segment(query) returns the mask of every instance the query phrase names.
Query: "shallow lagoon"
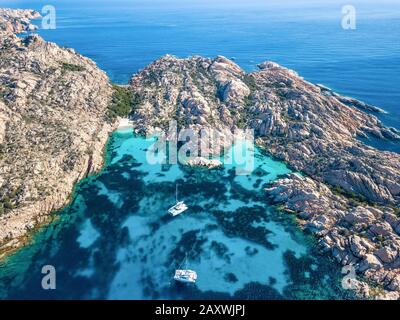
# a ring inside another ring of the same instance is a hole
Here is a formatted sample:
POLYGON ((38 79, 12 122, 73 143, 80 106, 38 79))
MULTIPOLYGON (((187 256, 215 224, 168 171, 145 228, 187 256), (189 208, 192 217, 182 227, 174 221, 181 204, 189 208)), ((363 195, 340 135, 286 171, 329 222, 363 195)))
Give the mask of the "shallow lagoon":
POLYGON ((145 152, 151 142, 133 135, 130 130, 119 130, 112 135, 107 150, 107 164, 102 172, 81 182, 74 193, 72 203, 58 214, 58 219, 38 232, 33 238, 32 244, 20 250, 0 266, 0 298, 103 299, 192 299, 234 298, 257 299, 350 299, 349 292, 340 289, 341 276, 339 267, 332 260, 318 254, 314 239, 301 233, 292 216, 278 212, 266 202, 262 189, 266 183, 290 171, 287 167, 256 150, 255 159, 256 170, 249 176, 236 176, 232 164, 213 170, 193 169, 175 165, 148 165, 145 160, 145 152), (57 289, 52 291, 41 290, 41 267, 48 264, 55 266, 57 273, 57 289), (199 279, 196 285, 183 285, 172 282, 174 270, 180 267, 189 268, 197 271, 199 279), (175 185, 179 184, 179 198, 187 203, 190 209, 180 216, 172 218, 166 212, 175 201, 175 185))

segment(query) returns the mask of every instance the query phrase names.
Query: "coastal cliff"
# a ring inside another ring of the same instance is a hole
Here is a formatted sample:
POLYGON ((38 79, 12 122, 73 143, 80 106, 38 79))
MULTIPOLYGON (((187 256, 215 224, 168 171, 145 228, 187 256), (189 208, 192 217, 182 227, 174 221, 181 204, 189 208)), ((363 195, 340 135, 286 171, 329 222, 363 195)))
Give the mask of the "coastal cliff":
POLYGON ((194 128, 209 127, 215 128, 227 136, 239 128, 254 129, 258 145, 275 157, 287 163, 295 170, 303 172, 306 178, 294 175, 276 182, 266 190, 266 197, 286 210, 298 215, 303 226, 319 237, 322 250, 331 253, 342 265, 353 265, 358 274, 383 290, 373 291, 365 282, 353 281, 352 286, 364 297, 373 296, 386 299, 398 299, 400 290, 400 220, 399 216, 400 186, 400 154, 376 150, 359 141, 358 137, 374 136, 380 139, 400 140, 399 133, 394 129, 385 127, 376 117, 363 111, 379 110, 353 99, 341 96, 326 88, 308 83, 295 72, 271 62, 259 64, 259 71, 246 73, 235 63, 223 57, 212 59, 197 57, 181 59, 171 56, 165 56, 131 78, 130 85, 138 102, 132 115, 137 131, 146 132, 153 128, 166 126, 171 119, 177 120, 178 126, 194 128))
POLYGON ((36 29, 28 20, 39 17, 39 13, 29 10, 6 10, 0 9, 0 202, 0 254, 20 245, 28 231, 47 219, 48 214, 63 207, 67 202, 74 185, 88 174, 101 168, 103 161, 102 154, 103 148, 114 125, 106 119, 106 111, 111 99, 112 89, 105 73, 99 69, 93 61, 74 52, 74 50, 61 48, 53 43, 46 42, 37 35, 29 35, 23 39, 14 34, 36 29))
POLYGON ((345 98, 338 95, 327 94, 325 90, 304 80, 293 71, 271 62, 265 62, 259 66, 259 71, 246 74, 237 64, 223 57, 212 59, 197 57, 181 59, 171 56, 166 56, 150 65, 131 79, 130 84, 139 102, 136 106, 133 116, 138 131, 147 131, 153 127, 167 125, 171 119, 175 119, 181 127, 201 128, 205 126, 212 127, 228 135, 238 128, 253 128, 259 143, 274 156, 288 163, 296 170, 300 170, 314 178, 328 183, 350 193, 354 193, 377 203, 398 205, 400 201, 400 158, 398 154, 378 151, 358 141, 356 137, 364 137, 371 135, 383 139, 400 140, 399 134, 396 130, 385 127, 375 116, 365 113, 354 107, 344 104, 345 98))
MULTIPOLYGON (((290 175, 271 184, 265 191, 265 199, 298 216, 300 224, 319 238, 321 249, 335 257, 341 264, 354 266, 360 278, 353 282, 354 288, 361 296, 388 299, 400 299, 400 154, 380 151, 359 141, 358 137, 374 136, 379 139, 400 140, 397 130, 385 127, 371 112, 379 112, 380 109, 337 94, 327 88, 307 82, 295 72, 271 62, 260 63, 258 71, 247 73, 233 62, 223 57, 212 59, 197 57, 181 59, 168 55, 154 62, 131 78, 128 88, 120 89, 125 98, 131 101, 132 111, 130 117, 137 133, 146 133, 155 127, 166 128, 171 120, 175 120, 180 128, 187 127, 195 128, 212 127, 228 138, 237 128, 254 129, 258 145, 305 176, 290 175)), ((19 38, 14 34, 35 29, 28 20, 38 16, 35 12, 28 10, 0 10, 0 194, 3 211, 0 215, 0 244, 3 251, 19 245, 21 237, 49 214, 65 205, 75 183, 102 165, 102 151, 108 136, 114 125, 107 112, 113 100, 113 89, 105 73, 97 68, 94 62, 76 53, 71 49, 64 49, 35 35, 19 38)))

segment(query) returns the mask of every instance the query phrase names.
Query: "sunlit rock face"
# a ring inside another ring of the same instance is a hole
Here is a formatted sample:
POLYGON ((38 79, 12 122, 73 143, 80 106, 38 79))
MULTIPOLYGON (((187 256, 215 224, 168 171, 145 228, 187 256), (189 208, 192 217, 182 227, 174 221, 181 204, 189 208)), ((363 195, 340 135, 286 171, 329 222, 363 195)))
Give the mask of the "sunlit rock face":
POLYGON ((326 94, 326 90, 304 80, 293 71, 272 62, 265 62, 259 66, 260 70, 247 74, 233 62, 223 57, 212 59, 197 57, 182 59, 171 56, 167 56, 156 61, 142 71, 132 77, 130 85, 138 97, 134 117, 139 132, 146 132, 152 127, 166 127, 171 120, 175 119, 181 127, 201 128, 205 126, 209 126, 222 132, 224 136, 230 136, 236 129, 244 127, 253 129, 261 144, 272 154, 289 163, 295 168, 335 186, 361 195, 374 202, 397 204, 400 199, 400 158, 398 154, 381 152, 371 148, 358 141, 356 137, 371 134, 381 138, 400 139, 399 135, 391 129, 384 127, 376 117, 365 113, 356 108, 343 103, 344 98, 336 94, 326 94))
POLYGON ((256 150, 255 171, 247 176, 235 175, 234 165, 224 162, 222 167, 209 170, 179 165, 148 164, 145 153, 153 142, 133 135, 132 130, 125 129, 114 132, 107 147, 107 162, 101 173, 84 180, 77 188, 70 205, 60 212, 57 220, 37 233, 31 246, 22 249, 10 258, 10 263, 0 270, 0 298, 33 298, 62 299, 316 299, 344 299, 353 297, 350 291, 341 289, 340 266, 333 264, 329 256, 321 256, 313 239, 301 232, 292 216, 284 216, 266 201, 263 189, 264 185, 291 171, 285 165, 256 150), (50 261, 57 266, 57 290, 35 290, 40 279, 42 261, 50 261), (196 285, 182 285, 172 280, 176 268, 189 268, 197 271, 198 277, 196 285), (168 209, 176 202, 176 188, 179 200, 188 204, 188 210, 176 217, 169 216, 168 209))
MULTIPOLYGON (((259 71, 246 74, 239 66, 223 57, 212 59, 197 57, 182 59, 167 55, 132 77, 130 84, 133 91, 137 94, 138 100, 133 116, 140 132, 147 132, 150 126, 164 127, 170 119, 176 119, 181 126, 196 128, 206 125, 216 128, 228 136, 238 128, 248 128, 253 129, 259 145, 277 158, 289 163, 291 167, 309 176, 305 181, 299 177, 278 181, 276 186, 269 190, 277 203, 281 203, 307 221, 307 227, 320 237, 322 246, 342 264, 357 263, 357 271, 389 290, 394 290, 398 273, 398 263, 389 249, 399 253, 397 219, 390 224, 381 222, 389 215, 394 215, 396 211, 386 205, 398 207, 400 198, 400 154, 379 151, 360 142, 357 137, 371 135, 379 139, 400 140, 397 130, 386 128, 375 116, 362 111, 379 111, 353 99, 341 96, 326 88, 308 83, 295 72, 272 62, 266 62, 259 65, 259 71), (365 256, 379 249, 381 236, 386 239, 385 249, 372 256, 365 256), (368 220, 353 225, 344 219, 349 218, 368 220), (362 201, 379 204, 381 208, 373 212, 370 206, 362 201), (388 281, 382 281, 384 273, 388 275, 388 281), (378 224, 370 229, 361 226, 378 224), (361 239, 357 238, 364 229, 361 239)), ((370 294, 364 284, 359 284, 359 290, 364 297, 370 294)), ((397 293, 390 293, 387 297, 393 298, 397 293)))
POLYGON ((41 17, 39 13, 33 10, 24 10, 22 9, 18 10, 10 9, 6 9, 0 8, 0 33, 12 33, 16 34, 22 32, 35 30, 37 27, 31 23, 31 20, 41 17))
MULTIPOLYGON (((176 121, 178 127, 199 130, 205 127, 216 129, 221 135, 209 146, 211 154, 218 155, 221 148, 231 144, 231 137, 235 130, 245 128, 254 130, 258 144, 275 157, 307 175, 306 179, 290 177, 279 181, 267 190, 271 198, 306 220, 305 225, 322 239, 322 246, 343 264, 356 262, 358 272, 391 292, 389 297, 394 298, 399 290, 399 238, 398 210, 400 198, 400 159, 399 154, 379 151, 360 142, 357 137, 373 136, 377 139, 399 140, 399 133, 394 129, 384 127, 376 117, 361 111, 380 112, 379 108, 374 108, 351 98, 341 96, 327 88, 309 83, 295 72, 272 62, 261 63, 257 72, 246 73, 235 63, 221 56, 214 59, 195 57, 181 59, 166 55, 132 77, 129 86, 134 98, 131 117, 137 133, 145 133, 158 128, 165 129, 171 121, 176 121)), ((31 10, 6 10, 0 9, 0 192, 3 212, 0 216, 0 242, 3 250, 20 244, 18 238, 44 220, 46 214, 65 205, 74 183, 102 165, 101 151, 113 126, 106 121, 106 112, 112 93, 107 76, 90 60, 69 49, 61 48, 34 35, 21 39, 15 34, 34 29, 29 20, 39 16, 31 10)), ((364 295, 369 296, 365 285, 360 285, 364 295)), ((117 195, 115 201, 120 205, 117 195)))
POLYGON ((47 214, 65 205, 75 183, 92 171, 100 168, 102 163, 102 149, 113 126, 105 120, 105 112, 111 96, 111 90, 107 75, 98 68, 94 62, 74 52, 74 50, 61 48, 55 44, 46 42, 37 35, 30 35, 24 38, 17 37, 16 33, 34 29, 29 20, 40 16, 31 10, 1 10, 0 15, 0 187, 0 238, 1 252, 19 244, 17 238, 24 235, 39 222, 45 220, 47 214))
MULTIPOLYGON (((395 209, 388 207, 377 208, 359 200, 349 199, 342 195, 331 191, 328 186, 321 182, 291 174, 287 178, 276 181, 266 190, 269 197, 276 203, 284 204, 285 209, 298 214, 304 221, 304 227, 318 237, 321 249, 332 254, 341 265, 346 266, 352 265, 355 271, 362 275, 371 282, 384 287, 389 292, 381 292, 378 297, 384 299, 399 298, 399 288, 398 284, 400 260, 398 254, 400 247, 400 218, 395 213, 395 209)), ((357 282, 356 288, 359 294, 364 297, 372 297, 368 285, 357 282)))

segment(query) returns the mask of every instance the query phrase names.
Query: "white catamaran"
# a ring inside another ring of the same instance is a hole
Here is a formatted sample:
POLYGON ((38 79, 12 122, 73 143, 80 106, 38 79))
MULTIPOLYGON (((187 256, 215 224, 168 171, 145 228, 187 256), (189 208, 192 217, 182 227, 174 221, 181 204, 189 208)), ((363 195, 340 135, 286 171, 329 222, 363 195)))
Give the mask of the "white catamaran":
MULTIPOLYGON (((198 277, 196 271, 191 270, 186 268, 188 257, 188 252, 186 252, 185 257, 180 266, 175 271, 174 280, 179 282, 188 283, 195 283, 198 277)), ((196 244, 193 244, 193 245, 189 252, 191 252, 196 244)))
POLYGON ((189 270, 176 270, 175 273, 174 280, 179 282, 190 283, 195 283, 197 279, 197 274, 195 271, 189 270))
POLYGON ((188 206, 183 202, 185 201, 178 201, 178 190, 176 185, 176 204, 167 211, 173 216, 176 216, 182 213, 188 209, 188 206))

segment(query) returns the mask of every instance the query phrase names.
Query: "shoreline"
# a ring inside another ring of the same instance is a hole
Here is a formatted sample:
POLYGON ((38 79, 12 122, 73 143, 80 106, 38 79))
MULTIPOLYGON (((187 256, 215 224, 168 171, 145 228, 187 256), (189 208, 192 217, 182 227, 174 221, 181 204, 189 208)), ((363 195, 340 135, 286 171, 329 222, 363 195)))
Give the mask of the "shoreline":
MULTIPOLYGON (((134 127, 133 123, 128 118, 120 118, 118 124, 116 122, 113 130, 110 132, 106 142, 103 147, 102 157, 103 161, 100 169, 92 172, 87 176, 75 183, 71 192, 68 197, 68 202, 63 207, 48 214, 45 220, 35 225, 34 228, 20 238, 20 242, 17 247, 14 247, 3 252, 0 251, 0 265, 6 263, 8 258, 11 258, 13 254, 17 254, 19 250, 21 250, 31 245, 35 237, 40 231, 59 219, 58 213, 73 203, 74 199, 75 199, 74 194, 78 185, 84 182, 88 178, 101 174, 107 163, 107 147, 113 134, 119 130, 123 130, 130 129, 134 127)), ((288 214, 293 215, 298 228, 304 233, 307 228, 307 221, 297 212, 285 207, 285 205, 275 201, 270 202, 270 197, 265 201, 274 206, 280 214, 288 214)), ((278 184, 282 181, 283 177, 278 177, 269 183, 273 185, 278 184)), ((302 180, 306 179, 307 177, 302 176, 295 172, 288 175, 296 176, 302 180)), ((314 240, 318 242, 320 237, 312 233, 311 235, 314 240)), ((284 161, 277 159, 273 159, 282 163, 288 166, 290 165, 284 161)), ((370 290, 373 291, 375 287, 370 284, 370 290)), ((257 147, 264 150, 262 145, 257 145, 257 147)), ((355 292, 357 297, 361 298, 362 297, 355 292)), ((266 152, 266 156, 269 156, 273 157, 266 152)), ((320 253, 323 252, 319 246, 320 253)), ((362 284, 365 282, 361 281, 359 282, 362 284)))
MULTIPOLYGON (((323 181, 323 183, 317 183, 319 176, 315 174, 312 174, 314 168, 315 162, 308 163, 306 160, 300 158, 300 162, 295 156, 292 160, 288 157, 291 155, 295 155, 295 148, 289 150, 285 149, 285 144, 280 145, 278 143, 273 150, 268 149, 271 154, 279 160, 284 162, 290 168, 295 169, 294 164, 300 168, 300 171, 305 171, 302 167, 309 170, 307 177, 310 177, 312 181, 310 181, 310 190, 315 191, 318 196, 318 200, 321 204, 324 196, 323 194, 318 194, 319 190, 330 181, 323 181)), ((63 202, 59 199, 65 196, 65 189, 63 194, 57 194, 52 197, 48 199, 40 200, 45 203, 42 205, 39 204, 36 210, 30 210, 35 213, 29 212, 22 212, 16 211, 22 218, 30 222, 29 218, 33 221, 43 218, 45 219, 53 213, 54 203, 56 208, 60 203, 65 202, 67 206, 70 200, 69 197, 74 191, 74 187, 88 175, 79 172, 78 178, 73 182, 73 186, 72 191, 69 192, 69 196, 63 202), (46 211, 51 210, 49 214, 42 216, 36 212, 46 211), (29 214, 32 215, 30 218, 29 214), (33 215, 36 213, 36 216, 33 215)), ((355 243, 347 244, 347 243, 341 247, 341 244, 333 243, 333 244, 326 242, 329 245, 330 255, 336 252, 333 250, 342 250, 335 254, 337 254, 340 259, 339 262, 346 263, 349 259, 353 259, 355 257, 358 259, 366 259, 366 262, 371 262, 367 258, 371 260, 376 248, 374 246, 372 252, 367 252, 369 256, 366 258, 363 252, 357 252, 361 256, 353 256, 351 252, 351 247, 355 243), (346 253, 349 256, 345 256, 346 253)), ((98 157, 96 151, 103 140, 100 143, 92 141, 93 153, 89 157, 88 162, 80 166, 86 168, 85 172, 91 174, 97 170, 101 171, 104 166, 104 149, 103 152, 103 161, 97 161, 94 165, 92 162, 92 157, 98 157)), ((108 137, 116 130, 121 129, 123 130, 133 128, 133 123, 127 118, 119 118, 118 126, 115 122, 116 129, 115 127, 110 133, 109 131, 108 137)), ((320 221, 311 217, 310 218, 310 225, 320 228, 325 228, 324 231, 331 232, 336 225, 329 225, 326 221, 320 221), (323 224, 326 223, 326 225, 323 224)), ((343 139, 344 142, 346 140, 349 144, 354 143, 350 138, 350 135, 345 134, 341 131, 337 131, 334 127, 334 125, 331 127, 325 127, 325 129, 332 130, 332 137, 335 137, 336 140, 332 140, 336 142, 338 138, 346 138, 350 140, 343 139)), ((279 66, 269 65, 265 65, 264 71, 260 71, 264 74, 270 74, 271 77, 276 76, 278 72, 286 72, 283 68, 279 70, 279 66)), ((360 154, 354 154, 346 155, 350 158, 348 159, 359 160, 357 163, 358 168, 362 169, 365 164, 369 162, 367 158, 362 158, 360 154)), ((230 68, 236 68, 232 63, 226 62, 223 58, 219 58, 219 60, 212 61, 210 60, 211 64, 218 64, 223 66, 222 70, 224 72, 230 68)), ((160 60, 159 65, 156 65, 156 67, 161 69, 164 67, 163 63, 167 62, 171 62, 178 65, 185 65, 185 60, 181 59, 167 59, 165 58, 160 60)), ((357 109, 354 104, 350 109, 355 109, 347 112, 346 116, 350 117, 355 114, 358 114, 359 117, 365 119, 365 123, 368 124, 374 119, 370 118, 358 113, 359 110, 355 111, 357 109)), ((385 126, 380 126, 374 122, 369 128, 371 130, 378 135, 382 135, 384 133, 388 134, 391 132, 383 131, 385 126)), ((345 102, 353 104, 358 100, 342 96, 332 96, 337 99, 343 104, 341 112, 342 111, 347 104, 345 102), (342 99, 343 101, 339 100, 342 99)), ((378 160, 386 161, 387 166, 391 165, 391 159, 383 157, 380 152, 371 151, 369 159, 372 159, 372 157, 376 156, 378 160)), ((385 227, 388 222, 384 220, 384 216, 374 211, 376 215, 376 221, 371 220, 370 224, 375 223, 380 223, 385 227)), ((354 126, 350 127, 350 132, 364 132, 357 119, 353 120, 354 126)), ((328 208, 326 211, 325 219, 336 219, 335 214, 337 208, 328 208)), ((308 139, 304 139, 301 146, 304 149, 300 151, 311 152, 311 153, 319 149, 314 149, 314 145, 308 145, 309 150, 306 148, 308 139)), ((318 132, 319 127, 316 128, 314 128, 314 133, 321 136, 319 137, 322 139, 317 142, 332 142, 328 138, 324 138, 324 136, 327 132, 318 132)), ((271 132, 265 131, 267 133, 265 137, 265 149, 267 146, 269 147, 275 143, 274 141, 269 141, 268 139, 273 136, 271 132)), ((233 87, 232 88, 228 87, 227 94, 232 94, 241 93, 239 89, 243 89, 243 87, 247 85, 245 84, 237 88, 233 87)), ((278 117, 279 122, 284 125, 288 124, 289 125, 293 124, 293 118, 282 118, 278 117)), ((343 170, 343 174, 342 179, 338 182, 342 182, 345 178, 350 179, 346 174, 348 173, 352 174, 353 172, 360 173, 356 171, 352 171, 352 168, 349 169, 343 170)), ((352 239, 339 234, 339 236, 335 235, 334 240, 339 240, 344 242, 352 239)), ((144 123, 148 124, 150 126, 152 125, 151 121, 154 121, 157 117, 157 111, 151 116, 154 118, 145 119, 144 123)), ((326 89, 322 89, 322 94, 312 91, 313 94, 321 99, 325 99, 324 91, 328 91, 326 89)), ((372 161, 370 164, 373 171, 374 170, 374 174, 378 174, 384 171, 379 171, 372 161)), ((363 186, 363 179, 357 177, 361 182, 357 183, 352 182, 352 186, 360 186, 361 191, 363 186)), ((276 190, 285 188, 290 191, 291 186, 282 185, 276 184, 276 190)), ((339 148, 335 156, 347 156, 342 152, 346 148, 339 148)), ((320 121, 327 117, 327 114, 312 113, 312 115, 317 115, 321 117, 320 121)), ((382 202, 387 201, 384 193, 381 198, 377 198, 377 201, 373 200, 377 203, 378 200, 382 202)), ((382 176, 382 180, 378 186, 385 186, 383 182, 387 180, 388 177, 382 176)), ((395 227, 389 226, 390 228, 391 236, 395 236, 395 227)), ((388 170, 391 171, 394 177, 396 172, 393 165, 393 167, 388 167, 388 170)), ((137 82, 138 87, 135 89, 140 89, 145 87, 142 83, 137 82)), ((381 196, 380 192, 375 194, 375 190, 371 190, 371 194, 375 196, 381 196)), ((389 189, 393 188, 395 191, 396 183, 395 178, 393 185, 388 186, 389 189)), ((362 218, 362 215, 359 216, 356 210, 355 213, 351 213, 357 218, 362 218)), ((330 155, 325 150, 326 154, 322 154, 322 157, 326 159, 330 155)), ((294 188, 294 191, 303 191, 303 186, 298 188, 294 188)), ((299 212, 299 215, 306 215, 309 213, 306 211, 302 212, 299 212)), ((382 230, 375 226, 375 232, 382 232, 382 230)), ((370 178, 371 184, 375 182, 372 178, 367 175, 364 177, 370 178)), ((332 120, 333 125, 335 122, 336 118, 332 117, 327 120, 332 120)), ((345 227, 345 231, 354 231, 349 227, 345 227)), ((303 85, 296 77, 295 80, 299 85, 303 85)), ((333 199, 336 195, 329 194, 329 197, 333 199)), ((293 80, 293 75, 289 74, 288 78, 293 80)), ((331 180, 332 184, 339 183, 335 180, 331 180)), ((373 270, 372 266, 373 267, 376 267, 377 263, 375 263, 375 266, 371 263, 371 270, 373 270)), ((344 231, 339 224, 338 229, 340 231, 344 231)), ((102 147, 107 146, 108 138, 102 147)), ((298 184, 300 185, 304 184, 304 181, 299 181, 298 184)), ((348 196, 344 197, 349 201, 352 199, 348 196)), ((395 218, 385 215, 394 221, 395 218)), ((18 237, 11 241, 15 240, 18 245, 18 237)), ((360 146, 353 144, 353 148, 358 147, 360 146)), ((26 223, 25 227, 30 226, 30 224, 26 223)), ((238 79, 234 78, 236 79, 236 83, 240 83, 238 79)), ((296 131, 295 134, 301 133, 300 131, 296 131)), ((370 240, 376 241, 371 236, 370 240)), ((390 269, 383 269, 382 272, 386 271, 390 269)), ((365 109, 362 113, 368 113, 365 109)), ((345 127, 345 123, 339 123, 345 127)), ((336 150, 332 149, 328 150, 331 152, 336 150)), ((82 157, 81 161, 86 161, 86 157, 84 160, 82 157)), ((27 211, 31 208, 27 208, 23 208, 27 211)), ((348 214, 347 210, 342 212, 348 214)), ((362 151, 366 152, 365 150, 360 147, 362 151)), ((357 225, 354 230, 359 231, 356 230, 358 227, 357 225)), ((255 77, 257 76, 257 73, 254 73, 255 77)), ((104 123, 103 128, 104 129, 106 125, 104 123)), ((193 103, 197 106, 200 104, 193 103)), ((160 100, 161 102, 165 102, 164 100, 160 100)), ((293 179, 293 181, 297 181, 297 179, 293 179)), ((68 181, 69 185, 72 181, 68 181)), ((307 123, 307 120, 302 122, 307 123)), ((348 147, 348 144, 343 147, 348 147)), ((262 90, 256 88, 255 90, 262 90)), ((160 103, 159 105, 165 106, 160 103)), ((232 97, 234 100, 234 94, 232 97)), ((302 116, 301 112, 299 116, 302 116)), ((397 199, 393 199, 392 202, 397 199)), ((332 222, 336 223, 336 220, 332 222)), ((42 223, 41 221, 36 223, 42 223)), ((11 243, 12 245, 16 242, 11 243)), ((377 243, 373 242, 374 245, 377 243)), ((333 92, 330 88, 329 90, 333 92)), ((24 232, 29 232, 28 230, 24 232)), ((377 261, 372 261, 373 263, 377 261)), ((363 102, 358 101, 359 103, 363 102)), ((313 84, 309 84, 313 86, 313 84)), ((309 88, 303 89, 305 90, 309 88)), ((244 91, 246 93, 245 88, 244 91)), ((234 118, 231 120, 235 120, 234 118)), ((395 157, 392 159, 396 159, 395 157)), ((384 278, 382 282, 385 280, 384 278)), ((324 173, 323 171, 320 172, 324 173)), ((364 105, 365 108, 365 102, 364 105)), ((339 145, 336 146, 339 147, 339 145)), ((338 204, 338 202, 335 203, 338 204)), ((383 253, 379 252, 381 254, 383 253)))
POLYGON ((123 129, 128 129, 132 128, 133 130, 134 126, 133 121, 128 118, 120 118, 119 121, 118 125, 116 129, 116 130, 123 129))
MULTIPOLYGON (((36 247, 34 248, 38 248, 42 242, 43 243, 47 243, 42 240, 45 239, 41 236, 39 237, 38 238, 38 242, 34 243, 33 244, 36 247)), ((300 225, 297 220, 293 219, 294 220, 293 226, 300 232, 302 232, 300 225)), ((315 237, 311 237, 313 236, 306 235, 305 237, 310 238, 313 242, 314 244, 315 237)), ((54 239, 54 241, 60 241, 57 239, 63 239, 63 237, 59 237, 59 238, 52 238, 52 240, 54 239)), ((76 214, 77 213, 72 213, 69 217, 73 218, 76 214)), ((269 205, 265 198, 262 202, 266 204, 267 205, 269 205)), ((37 229, 36 231, 35 229, 35 233, 43 231, 41 229, 37 229)), ((70 202, 71 205, 71 201, 72 201, 77 197, 72 197, 72 198, 70 202)), ((18 257, 20 260, 22 256, 23 258, 24 256, 24 254, 18 257)), ((106 149, 109 145, 109 141, 106 145, 106 149)), ((277 215, 282 214, 280 211, 277 215)), ((33 243, 28 243, 28 245, 33 245, 31 244, 33 243)), ((107 156, 107 155, 106 151, 104 155, 107 156)), ((54 229, 51 226, 50 230, 54 229)), ((115 132, 119 129, 117 129, 113 132, 115 132)), ((80 183, 84 182, 82 181, 78 182, 80 183)), ((292 219, 290 218, 289 218, 290 222, 292 219)), ((50 223, 53 223, 53 221, 50 221, 50 223)), ((106 166, 103 166, 103 170, 105 167, 106 166)), ((36 234, 33 234, 33 238, 35 235, 36 234)), ((308 241, 307 239, 307 243, 309 243, 308 241)), ((56 220, 55 223, 57 224, 56 220)), ((17 260, 14 261, 18 261, 18 258, 17 260)), ((47 226, 43 227, 46 228, 46 227, 47 226)), ((22 248, 21 248, 22 250, 24 249, 22 248)), ((311 252, 314 253, 314 251, 311 252)), ((18 253, 19 252, 15 253, 18 254, 18 253)), ((57 214, 56 217, 58 216, 57 214)), ((278 218, 279 220, 279 215, 278 218)), ((50 233, 49 236, 50 238, 50 233)), ((1 261, 0 263, 1 265, 1 261)))
POLYGON ((92 171, 89 171, 89 174, 83 176, 82 179, 78 180, 73 184, 71 192, 68 195, 63 206, 57 209, 51 211, 41 217, 44 221, 39 221, 35 219, 36 221, 31 229, 27 230, 24 234, 9 241, 4 243, 0 243, 0 265, 6 263, 7 259, 20 250, 32 244, 31 242, 37 233, 43 228, 47 227, 53 222, 59 219, 58 213, 73 203, 74 199, 74 194, 78 185, 87 179, 101 173, 107 163, 107 147, 113 133, 120 129, 129 128, 125 126, 119 127, 115 121, 114 128, 109 133, 106 141, 102 149, 102 153, 101 157, 102 161, 99 167, 92 171))

